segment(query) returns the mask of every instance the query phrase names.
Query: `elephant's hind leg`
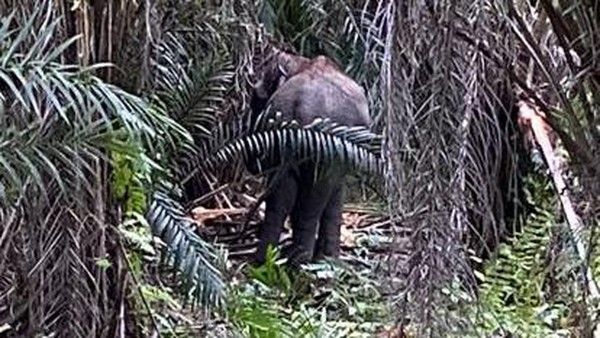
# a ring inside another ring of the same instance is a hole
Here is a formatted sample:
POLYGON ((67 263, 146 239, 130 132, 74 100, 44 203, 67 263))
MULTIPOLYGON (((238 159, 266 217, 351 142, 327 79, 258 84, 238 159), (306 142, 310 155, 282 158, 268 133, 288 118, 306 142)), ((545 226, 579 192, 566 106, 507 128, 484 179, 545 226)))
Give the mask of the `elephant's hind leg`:
POLYGON ((278 246, 280 237, 286 217, 290 214, 295 203, 298 190, 298 184, 296 175, 289 169, 275 175, 271 180, 271 191, 266 199, 266 208, 264 222, 259 226, 258 233, 258 245, 254 261, 257 265, 264 263, 267 249, 269 245, 276 247, 278 246))
POLYGON ((336 184, 321 216, 317 241, 314 256, 314 260, 319 260, 328 257, 338 257, 340 252, 340 230, 341 226, 343 205, 345 190, 345 180, 341 180, 338 184, 336 184))
POLYGON ((323 180, 316 183, 301 181, 297 200, 291 215, 292 229, 292 246, 288 255, 292 266, 296 266, 311 261, 313 255, 316 239, 317 228, 323 212, 331 194, 333 186, 331 180, 323 180))

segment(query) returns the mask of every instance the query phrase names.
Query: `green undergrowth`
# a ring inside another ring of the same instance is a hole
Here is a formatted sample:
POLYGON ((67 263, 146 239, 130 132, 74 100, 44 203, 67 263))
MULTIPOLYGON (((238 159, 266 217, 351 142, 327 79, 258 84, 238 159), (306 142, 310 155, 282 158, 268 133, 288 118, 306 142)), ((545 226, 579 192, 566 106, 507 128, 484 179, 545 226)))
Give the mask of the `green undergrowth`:
POLYGON ((190 319, 186 318, 187 312, 180 295, 174 287, 178 284, 166 285, 155 273, 159 265, 161 254, 160 249, 165 246, 160 240, 152 235, 151 228, 144 215, 148 205, 149 190, 152 185, 153 168, 152 163, 141 150, 141 146, 133 141, 129 140, 121 143, 120 151, 114 151, 111 155, 111 162, 112 166, 111 177, 112 199, 122 206, 121 222, 117 227, 124 255, 122 263, 126 265, 130 278, 130 289, 127 302, 129 310, 135 312, 137 318, 134 335, 151 336, 154 330, 161 332, 161 337, 194 337, 189 328, 190 319))
POLYGON ((579 336, 578 330, 582 320, 582 296, 580 288, 580 268, 574 255, 572 238, 567 226, 556 216, 560 215, 556 194, 547 175, 538 171, 527 176, 525 180, 525 189, 528 203, 532 206, 531 212, 526 215, 520 231, 500 246, 495 257, 485 265, 479 290, 479 304, 475 316, 477 336, 522 337, 564 337, 579 336))
POLYGON ((228 315, 238 335, 246 337, 372 337, 390 320, 390 312, 383 298, 377 289, 377 283, 371 276, 372 271, 365 270, 359 271, 352 267, 331 263, 313 264, 298 272, 290 272, 278 257, 276 250, 269 250, 265 264, 259 267, 248 267, 246 280, 234 286, 229 298, 228 315))
MULTIPOLYGON (((470 337, 564 337, 581 336, 590 328, 590 305, 584 296, 581 263, 574 251, 572 235, 562 220, 556 193, 546 174, 539 170, 530 174, 523 180, 530 211, 522 220, 521 229, 499 247, 495 256, 484 264, 479 285, 477 306, 461 310, 461 316, 474 324, 470 337)), ((236 276, 229 283, 224 312, 219 312, 216 317, 222 319, 226 336, 267 338, 288 337, 372 337, 393 322, 393 312, 380 292, 381 283, 373 269, 332 262, 309 265, 299 272, 289 271, 275 250, 269 250, 266 263, 258 267, 245 266, 243 277, 236 276)), ((167 285, 152 278, 161 254, 155 247, 160 241, 153 237, 142 214, 147 204, 145 186, 150 179, 150 170, 141 154, 136 156, 124 152, 113 154, 114 170, 112 174, 114 196, 124 207, 123 223, 118 227, 126 253, 128 268, 136 280, 130 293, 130 304, 139 315, 138 328, 143 335, 150 335, 155 324, 165 337, 195 336, 198 332, 190 329, 192 318, 177 291, 177 284, 167 285)), ((599 235, 595 233, 591 242, 588 233, 584 233, 584 243, 594 243, 590 260, 594 276, 600 275, 599 235)), ((110 269, 110 261, 99 259, 98 264, 110 269)), ((223 333, 207 332, 208 336, 221 337, 223 333)))

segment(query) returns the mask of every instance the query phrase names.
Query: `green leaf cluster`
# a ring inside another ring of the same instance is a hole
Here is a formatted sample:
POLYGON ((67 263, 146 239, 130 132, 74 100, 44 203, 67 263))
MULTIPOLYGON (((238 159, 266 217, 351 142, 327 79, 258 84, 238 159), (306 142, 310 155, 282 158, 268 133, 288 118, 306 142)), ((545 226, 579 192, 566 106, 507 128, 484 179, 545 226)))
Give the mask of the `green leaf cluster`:
MULTIPOLYGON (((147 196, 151 187, 151 173, 150 166, 143 153, 139 153, 132 155, 116 152, 112 152, 111 157, 112 169, 111 186, 114 198, 122 203, 126 214, 133 213, 143 213, 147 207, 147 196)), ((140 145, 133 143, 130 148, 142 149, 140 145)))

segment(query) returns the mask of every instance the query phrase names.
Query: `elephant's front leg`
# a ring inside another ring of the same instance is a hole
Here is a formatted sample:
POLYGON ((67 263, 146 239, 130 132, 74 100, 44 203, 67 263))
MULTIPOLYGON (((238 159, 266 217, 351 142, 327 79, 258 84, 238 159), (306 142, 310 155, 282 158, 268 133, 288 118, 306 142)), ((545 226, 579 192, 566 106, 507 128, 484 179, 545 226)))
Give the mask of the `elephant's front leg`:
POLYGON ((274 247, 278 246, 280 237, 286 217, 290 214, 295 203, 298 189, 297 178, 290 169, 285 169, 270 180, 270 192, 266 200, 266 208, 264 222, 259 226, 258 233, 258 245, 254 261, 257 264, 264 264, 267 247, 270 245, 274 247))
POLYGON ((291 216, 292 228, 292 247, 289 254, 290 263, 293 267, 311 261, 315 246, 317 229, 321 216, 330 197, 333 186, 329 180, 320 181, 315 183, 304 180, 300 180, 299 192, 295 206, 291 216))

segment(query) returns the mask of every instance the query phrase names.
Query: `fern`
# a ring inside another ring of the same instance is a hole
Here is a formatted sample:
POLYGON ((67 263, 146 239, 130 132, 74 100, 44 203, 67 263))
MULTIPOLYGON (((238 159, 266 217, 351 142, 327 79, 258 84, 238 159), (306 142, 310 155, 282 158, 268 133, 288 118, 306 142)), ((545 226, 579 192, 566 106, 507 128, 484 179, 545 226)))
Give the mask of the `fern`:
POLYGON ((544 294, 545 270, 545 256, 550 244, 551 233, 556 224, 554 213, 557 200, 548 179, 540 174, 530 174, 525 183, 529 201, 535 207, 525 220, 523 229, 499 248, 498 256, 485 267, 484 278, 480 288, 482 313, 480 328, 488 334, 499 333, 524 337, 542 337, 556 333, 557 319, 563 317, 565 308, 562 304, 549 301, 548 295, 544 294))

